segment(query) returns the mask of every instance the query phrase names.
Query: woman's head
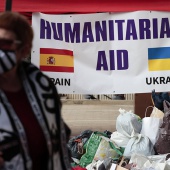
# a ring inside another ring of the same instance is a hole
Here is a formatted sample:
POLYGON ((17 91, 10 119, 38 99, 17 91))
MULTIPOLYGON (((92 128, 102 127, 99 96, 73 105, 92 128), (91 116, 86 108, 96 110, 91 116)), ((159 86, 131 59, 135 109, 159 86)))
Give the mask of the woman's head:
POLYGON ((18 13, 12 12, 2 12, 4 13, 0 13, 0 64, 0 74, 2 74, 6 73, 10 71, 13 72, 13 70, 17 70, 14 68, 17 68, 22 59, 26 57, 30 54, 30 52, 32 45, 33 35, 33 31, 29 23, 25 17, 18 13))
MULTIPOLYGON (((26 18, 20 14, 19 13, 7 11, 8 12, 4 12, 0 13, 0 28, 13 32, 15 34, 17 42, 17 41, 20 42, 18 46, 20 48, 24 47, 26 45, 30 47, 31 50, 32 45, 33 35, 33 31, 30 24, 26 18)), ((0 38, 1 40, 1 36, 0 38)))

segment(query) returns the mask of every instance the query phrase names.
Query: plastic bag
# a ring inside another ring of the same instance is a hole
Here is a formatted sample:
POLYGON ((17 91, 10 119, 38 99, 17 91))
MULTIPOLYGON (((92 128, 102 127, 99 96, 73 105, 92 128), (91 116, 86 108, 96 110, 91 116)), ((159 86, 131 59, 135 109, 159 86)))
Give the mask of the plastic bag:
POLYGON ((85 152, 84 146, 90 137, 93 132, 94 131, 88 130, 86 130, 84 131, 77 136, 72 138, 69 140, 67 145, 69 150, 70 150, 71 154, 72 157, 78 159, 82 158, 81 157, 85 152))
POLYGON ((118 157, 122 156, 122 152, 121 148, 117 147, 109 138, 107 138, 106 134, 98 132, 94 132, 89 139, 86 146, 86 152, 81 158, 79 164, 81 167, 85 167, 94 161, 98 161, 99 160, 101 161, 109 157, 114 158, 120 158, 118 157))
POLYGON ((162 161, 163 162, 158 161, 158 158, 157 161, 154 161, 150 159, 150 158, 144 155, 135 153, 133 154, 132 155, 130 161, 130 163, 133 163, 133 168, 132 166, 131 170, 169 170, 170 167, 165 160, 164 162, 162 161))
POLYGON ((160 126, 159 134, 158 139, 155 144, 155 151, 159 154, 163 154, 170 153, 170 104, 169 102, 165 100, 163 103, 164 105, 164 111, 165 115, 164 115, 162 124, 160 126))
POLYGON ((133 153, 137 153, 142 154, 146 156, 154 155, 155 154, 154 150, 153 145, 150 140, 147 136, 144 136, 140 134, 137 135, 130 139, 124 151, 124 154, 122 154, 126 157, 130 158, 133 153))
POLYGON ((121 147, 125 148, 126 147, 128 142, 129 142, 130 138, 116 131, 117 132, 113 132, 111 135, 111 138, 110 139, 114 141, 119 147, 121 147))
POLYGON ((116 130, 120 133, 130 138, 134 136, 136 133, 140 133, 142 127, 142 123, 141 118, 137 115, 133 113, 130 111, 128 112, 123 109, 119 109, 120 114, 119 115, 117 118, 116 123, 116 130))
POLYGON ((94 161, 90 164, 86 166, 86 169, 89 170, 110 170, 111 164, 112 166, 113 159, 111 158, 106 158, 106 159, 102 161, 98 160, 99 161, 94 161))

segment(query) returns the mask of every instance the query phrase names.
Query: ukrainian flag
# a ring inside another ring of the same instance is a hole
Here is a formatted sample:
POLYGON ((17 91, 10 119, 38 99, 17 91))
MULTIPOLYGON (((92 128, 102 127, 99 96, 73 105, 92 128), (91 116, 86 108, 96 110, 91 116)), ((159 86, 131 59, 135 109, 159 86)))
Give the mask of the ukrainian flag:
POLYGON ((55 72, 74 72, 74 66, 73 51, 62 49, 58 49, 44 48, 40 48, 40 70, 44 71, 55 72))
POLYGON ((170 70, 170 47, 161 47, 157 48, 148 48, 148 65, 149 71, 157 71, 166 70, 170 70))

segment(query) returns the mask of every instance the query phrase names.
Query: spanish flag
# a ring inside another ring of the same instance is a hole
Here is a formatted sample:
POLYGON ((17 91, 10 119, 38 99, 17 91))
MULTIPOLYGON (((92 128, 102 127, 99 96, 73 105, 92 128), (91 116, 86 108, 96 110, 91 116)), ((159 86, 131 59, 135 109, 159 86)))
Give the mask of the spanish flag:
POLYGON ((55 72, 74 72, 74 64, 73 55, 73 51, 62 49, 58 49, 44 48, 40 48, 40 70, 44 71, 55 72))
POLYGON ((170 47, 160 47, 158 48, 148 48, 148 67, 149 71, 155 71, 170 70, 170 47))

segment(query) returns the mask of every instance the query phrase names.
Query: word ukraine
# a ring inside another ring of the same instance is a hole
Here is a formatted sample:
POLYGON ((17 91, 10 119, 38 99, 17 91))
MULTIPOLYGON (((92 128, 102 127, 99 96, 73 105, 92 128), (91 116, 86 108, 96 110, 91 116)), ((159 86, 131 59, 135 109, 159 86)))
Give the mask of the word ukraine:
POLYGON ((162 84, 169 84, 170 82, 170 77, 168 76, 166 77, 146 77, 146 84, 149 85, 162 84))
POLYGON ((71 43, 77 43, 96 42, 103 41, 126 40, 134 40, 153 39, 166 38, 170 38, 170 29, 169 18, 162 18, 160 22, 159 23, 157 18, 152 18, 154 19, 140 19, 136 20, 132 19, 124 20, 111 20, 95 21, 94 23, 90 22, 78 23, 80 22, 72 23, 64 23, 50 22, 46 20, 42 19, 40 21, 40 39, 52 39, 60 41, 63 41, 71 43))

